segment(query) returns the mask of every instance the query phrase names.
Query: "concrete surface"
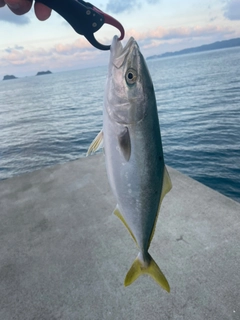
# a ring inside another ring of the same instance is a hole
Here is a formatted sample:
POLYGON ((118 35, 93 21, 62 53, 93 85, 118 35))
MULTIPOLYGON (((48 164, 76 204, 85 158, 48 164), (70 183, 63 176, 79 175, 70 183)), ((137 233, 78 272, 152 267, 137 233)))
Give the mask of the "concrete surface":
POLYGON ((45 169, 0 182, 0 320, 18 319, 25 320, 87 319, 92 320, 111 319, 118 320, 169 319, 210 320, 240 319, 240 204, 233 201, 172 169, 169 169, 173 184, 173 189, 164 199, 154 238, 149 251, 165 274, 171 286, 171 293, 164 292, 149 276, 140 277, 132 286, 125 288, 123 284, 125 275, 138 253, 135 244, 121 222, 111 213, 116 205, 107 183, 103 155, 92 156, 92 157, 45 169))

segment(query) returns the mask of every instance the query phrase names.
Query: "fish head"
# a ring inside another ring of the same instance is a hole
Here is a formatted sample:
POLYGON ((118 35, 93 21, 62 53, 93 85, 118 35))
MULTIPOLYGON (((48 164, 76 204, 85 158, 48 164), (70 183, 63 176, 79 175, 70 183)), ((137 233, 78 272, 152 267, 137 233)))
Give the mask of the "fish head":
POLYGON ((146 116, 149 96, 155 98, 152 81, 144 58, 140 51, 137 43, 133 37, 130 38, 125 47, 124 48, 120 40, 119 42, 117 35, 113 39, 110 52, 110 58, 107 83, 105 94, 105 99, 107 99, 107 103, 105 103, 107 111, 111 120, 121 124, 133 124, 139 122, 146 116))

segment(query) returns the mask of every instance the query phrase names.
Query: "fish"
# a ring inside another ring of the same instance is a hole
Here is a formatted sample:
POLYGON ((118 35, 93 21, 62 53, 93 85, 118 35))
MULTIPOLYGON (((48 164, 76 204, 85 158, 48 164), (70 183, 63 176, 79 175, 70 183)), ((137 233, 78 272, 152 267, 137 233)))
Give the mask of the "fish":
POLYGON ((125 286, 131 285, 141 274, 149 274, 165 291, 170 292, 170 287, 166 278, 148 251, 153 237, 160 208, 163 198, 172 188, 171 180, 165 165, 161 137, 157 106, 152 80, 144 58, 135 39, 131 36, 124 48, 118 37, 114 36, 111 45, 107 79, 105 89, 103 115, 103 127, 88 149, 87 156, 95 152, 102 147, 104 149, 106 168, 109 183, 117 203, 114 213, 123 223, 136 243, 139 253, 126 275, 124 282, 125 286))

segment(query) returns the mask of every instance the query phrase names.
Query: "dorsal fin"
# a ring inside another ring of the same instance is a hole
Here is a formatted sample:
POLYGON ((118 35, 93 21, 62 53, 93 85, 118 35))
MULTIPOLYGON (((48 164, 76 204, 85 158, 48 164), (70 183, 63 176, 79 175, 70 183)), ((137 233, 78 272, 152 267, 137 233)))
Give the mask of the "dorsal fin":
POLYGON ((153 228, 150 238, 148 246, 149 247, 151 242, 154 235, 155 230, 158 217, 160 211, 160 207, 163 199, 166 194, 171 190, 172 186, 171 180, 168 172, 166 166, 164 166, 163 181, 162 185, 162 189, 159 203, 157 216, 156 217, 153 228))

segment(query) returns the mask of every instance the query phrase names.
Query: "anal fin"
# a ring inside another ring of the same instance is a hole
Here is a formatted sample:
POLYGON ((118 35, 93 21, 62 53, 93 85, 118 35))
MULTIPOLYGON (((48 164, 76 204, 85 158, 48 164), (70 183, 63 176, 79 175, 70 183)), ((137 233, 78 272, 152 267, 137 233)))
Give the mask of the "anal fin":
POLYGON ((133 233, 127 223, 120 211, 117 205, 113 213, 120 219, 127 229, 132 237, 136 244, 138 245, 135 237, 133 233))

